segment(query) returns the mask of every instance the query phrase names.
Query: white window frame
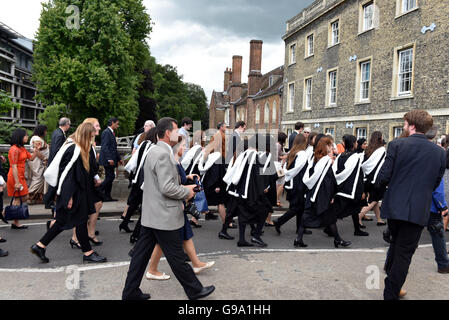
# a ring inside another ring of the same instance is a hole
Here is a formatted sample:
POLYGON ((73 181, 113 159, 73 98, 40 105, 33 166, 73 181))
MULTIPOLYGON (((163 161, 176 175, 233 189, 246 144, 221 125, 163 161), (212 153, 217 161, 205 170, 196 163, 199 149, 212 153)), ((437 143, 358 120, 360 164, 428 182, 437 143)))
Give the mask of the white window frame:
POLYGON ((309 77, 304 79, 304 89, 303 110, 311 110, 312 108, 313 88, 313 77, 309 77), (310 86, 309 84, 310 82, 310 86))
POLYGON ((360 92, 359 90, 360 97, 359 95, 360 99, 361 102, 365 102, 370 100, 371 79, 372 69, 372 65, 371 60, 368 60, 360 62, 360 81, 359 86, 360 92), (369 76, 367 80, 364 76, 365 74, 364 71, 364 65, 366 65, 369 64, 369 76), (367 92, 367 97, 364 97, 363 93, 367 92), (366 89, 363 84, 367 84, 368 86, 366 89))
POLYGON ((401 14, 403 14, 413 10, 417 8, 418 6, 417 0, 400 0, 401 2, 401 14), (415 4, 412 6, 410 5, 415 4))
POLYGON ((338 69, 328 70, 327 83, 327 106, 331 107, 336 106, 337 102, 338 92, 337 88, 338 88, 338 69), (333 74, 335 74, 335 79, 333 79, 333 74), (333 99, 331 98, 335 97, 334 101, 332 101, 333 99))
POLYGON ((356 128, 356 136, 357 140, 361 139, 362 138, 367 139, 368 135, 368 131, 367 127, 360 127, 356 128), (364 130, 365 135, 360 134, 360 131, 358 130, 364 130))
POLYGON ((414 59, 414 48, 406 48, 406 49, 398 51, 398 61, 397 90, 398 96, 408 96, 412 94, 413 75, 414 59), (403 69, 405 62, 401 60, 407 52, 409 55, 409 59, 410 69, 403 69), (409 90, 402 90, 402 85, 405 81, 409 83, 409 90))
POLYGON ((292 65, 296 63, 296 52, 297 46, 296 42, 289 46, 289 65, 292 65))
POLYGON ((287 112, 294 112, 295 94, 295 83, 293 82, 289 83, 288 82, 288 86, 287 105, 287 112))
POLYGON ((312 33, 313 34, 309 34, 306 38, 305 50, 306 50, 305 58, 306 58, 310 57, 314 55, 314 47, 315 43, 314 34, 312 33))
POLYGON ((258 104, 256 107, 255 122, 256 124, 260 124, 260 107, 258 104))
POLYGON ((264 124, 268 124, 269 122, 269 104, 270 103, 266 102, 264 108, 264 124))
POLYGON ((374 22, 375 8, 374 1, 370 1, 362 6, 363 21, 362 28, 362 32, 367 31, 373 28, 374 26, 374 22), (370 25, 367 25, 367 17, 367 8, 370 7, 371 7, 371 12, 370 21, 371 21, 370 25))
POLYGON ((334 137, 335 139, 335 130, 336 130, 335 126, 327 126, 329 127, 325 127, 324 130, 324 134, 331 134, 333 138, 334 137))
POLYGON ((393 126, 393 139, 395 139, 399 137, 400 137, 403 132, 404 128, 402 127, 395 126, 394 128, 393 126))
POLYGON ((330 22, 329 32, 330 40, 329 47, 331 47, 339 44, 340 43, 341 33, 340 31, 341 29, 340 19, 339 18, 330 22), (333 27, 337 24, 337 28, 333 27))

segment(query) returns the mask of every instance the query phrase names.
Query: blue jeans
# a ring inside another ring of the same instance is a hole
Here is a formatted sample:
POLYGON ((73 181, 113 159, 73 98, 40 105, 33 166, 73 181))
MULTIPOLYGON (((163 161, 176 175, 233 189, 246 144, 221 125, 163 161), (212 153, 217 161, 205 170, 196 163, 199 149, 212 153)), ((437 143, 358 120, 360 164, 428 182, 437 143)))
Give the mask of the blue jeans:
POLYGON ((439 269, 447 268, 449 265, 449 260, 447 252, 444 231, 444 226, 442 217, 441 213, 430 212, 429 222, 427 227, 432 239, 432 244, 435 254, 435 259, 437 263, 439 269))

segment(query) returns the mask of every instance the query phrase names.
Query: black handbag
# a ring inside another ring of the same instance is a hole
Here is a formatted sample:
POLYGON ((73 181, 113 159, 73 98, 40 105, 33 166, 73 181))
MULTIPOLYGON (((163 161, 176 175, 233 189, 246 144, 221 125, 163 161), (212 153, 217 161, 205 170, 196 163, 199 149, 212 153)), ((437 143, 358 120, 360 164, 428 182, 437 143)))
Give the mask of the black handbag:
POLYGON ((14 192, 14 194, 11 200, 10 205, 5 207, 5 219, 8 220, 21 220, 28 219, 29 217, 29 213, 28 206, 27 204, 23 204, 21 196, 20 199, 20 206, 13 206, 13 200, 14 202, 16 192, 14 192))

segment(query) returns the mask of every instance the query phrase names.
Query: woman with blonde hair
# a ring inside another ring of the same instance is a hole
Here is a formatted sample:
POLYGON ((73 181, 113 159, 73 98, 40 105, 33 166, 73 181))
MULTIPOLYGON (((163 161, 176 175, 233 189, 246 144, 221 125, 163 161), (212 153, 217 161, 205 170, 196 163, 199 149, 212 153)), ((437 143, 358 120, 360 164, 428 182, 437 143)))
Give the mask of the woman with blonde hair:
POLYGON ((91 190, 91 182, 93 178, 91 174, 90 155, 92 145, 92 141, 95 136, 96 131, 93 125, 89 123, 83 123, 77 129, 74 135, 69 138, 57 154, 44 174, 46 180, 51 186, 56 188, 57 197, 56 204, 56 220, 53 225, 41 239, 41 240, 31 247, 31 252, 40 258, 43 263, 48 263, 49 259, 45 256, 46 248, 54 238, 56 238, 62 231, 71 229, 76 227, 76 233, 83 252, 83 262, 92 262, 97 263, 106 262, 106 258, 102 257, 92 250, 89 240, 87 226, 88 216, 95 212, 94 203, 91 190))

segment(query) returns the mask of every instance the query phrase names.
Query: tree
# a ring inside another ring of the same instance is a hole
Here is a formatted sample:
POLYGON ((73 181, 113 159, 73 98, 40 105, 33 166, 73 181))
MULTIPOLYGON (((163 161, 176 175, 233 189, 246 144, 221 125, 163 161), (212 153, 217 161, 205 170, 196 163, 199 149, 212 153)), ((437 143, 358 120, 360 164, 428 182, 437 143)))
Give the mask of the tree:
POLYGON ((142 61, 149 59, 149 51, 145 39, 151 31, 151 21, 141 0, 119 0, 115 1, 99 0, 51 0, 47 3, 43 3, 39 28, 36 39, 34 55, 34 80, 37 84, 39 93, 37 98, 47 105, 64 104, 69 107, 71 115, 75 120, 95 116, 104 126, 110 117, 114 116, 120 119, 119 134, 126 135, 132 132, 139 111, 137 101, 139 86, 143 78, 142 69, 142 61), (65 10, 71 5, 77 6, 80 14, 79 26, 70 29, 66 25, 66 20, 71 19, 72 11, 68 15, 65 10))
POLYGON ((68 111, 66 106, 63 104, 59 104, 57 105, 53 105, 46 107, 43 113, 39 114, 38 118, 40 123, 47 126, 47 142, 50 142, 52 132, 59 126, 59 119, 63 117, 70 117, 71 116, 68 111))
POLYGON ((0 114, 7 113, 8 113, 14 108, 20 109, 21 105, 12 101, 11 97, 7 92, 0 89, 0 114))
POLYGON ((201 121, 201 127, 203 131, 209 129, 209 113, 207 101, 207 98, 204 91, 202 87, 198 85, 190 83, 187 83, 188 96, 190 100, 194 107, 194 110, 192 119, 195 121, 201 121))

